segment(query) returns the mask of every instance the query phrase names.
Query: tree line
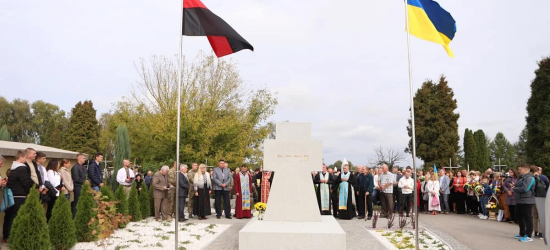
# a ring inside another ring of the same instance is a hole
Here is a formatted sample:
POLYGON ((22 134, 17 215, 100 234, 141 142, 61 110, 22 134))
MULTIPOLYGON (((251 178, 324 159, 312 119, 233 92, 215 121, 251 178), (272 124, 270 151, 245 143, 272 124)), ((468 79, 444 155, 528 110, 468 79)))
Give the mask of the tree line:
MULTIPOLYGON (((140 79, 134 85, 129 95, 114 103, 112 110, 97 117, 92 101, 78 102, 69 114, 56 105, 40 101, 32 103, 19 98, 9 102, 0 96, 0 138, 20 142, 27 142, 90 154, 101 152, 108 159, 114 159, 116 155, 115 149, 117 129, 121 126, 126 126, 132 152, 131 159, 138 164, 157 166, 175 161, 178 76, 178 64, 177 57, 153 56, 148 59, 142 59, 135 65, 140 79)), ((253 88, 245 84, 239 73, 235 62, 219 59, 212 55, 207 55, 201 52, 191 61, 184 61, 182 77, 180 152, 182 162, 205 162, 207 158, 213 162, 222 157, 233 167, 246 162, 253 166, 261 166, 262 156, 262 143, 274 127, 268 119, 274 112, 278 99, 266 88, 253 88)))
MULTIPOLYGON (((441 76, 437 82, 427 79, 415 93, 414 100, 416 135, 416 143, 417 157, 423 160, 426 166, 448 166, 451 159, 451 165, 476 170, 484 170, 495 165, 504 165, 508 168, 515 167, 522 163, 528 163, 543 167, 545 173, 550 175, 550 57, 546 57, 538 63, 539 68, 535 72, 535 77, 531 84, 531 95, 527 103, 527 110, 526 125, 517 140, 512 144, 503 133, 498 132, 493 139, 487 136, 482 129, 475 130, 466 128, 463 137, 463 146, 459 145, 460 138, 458 128, 458 120, 460 116, 456 111, 458 106, 452 89, 449 85, 445 76, 441 76)), ((407 133, 412 138, 411 119, 408 119, 407 133)), ((412 140, 411 138, 405 152, 412 153, 412 140)))

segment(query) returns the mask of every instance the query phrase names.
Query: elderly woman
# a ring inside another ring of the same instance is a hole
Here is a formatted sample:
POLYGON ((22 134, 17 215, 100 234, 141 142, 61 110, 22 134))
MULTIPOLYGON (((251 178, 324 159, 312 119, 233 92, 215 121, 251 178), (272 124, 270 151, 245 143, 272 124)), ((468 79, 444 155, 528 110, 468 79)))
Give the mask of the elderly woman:
POLYGON ((206 167, 204 164, 200 164, 197 172, 194 177, 194 189, 195 193, 193 213, 197 215, 200 220, 206 219, 206 215, 211 215, 210 201, 210 197, 212 186, 210 174, 206 171, 206 167))
POLYGON ((440 207, 439 198, 440 184, 438 180, 437 175, 434 173, 431 177, 426 186, 427 192, 429 193, 428 204, 428 210, 432 212, 432 215, 436 215, 438 213, 435 211, 441 211, 440 207))

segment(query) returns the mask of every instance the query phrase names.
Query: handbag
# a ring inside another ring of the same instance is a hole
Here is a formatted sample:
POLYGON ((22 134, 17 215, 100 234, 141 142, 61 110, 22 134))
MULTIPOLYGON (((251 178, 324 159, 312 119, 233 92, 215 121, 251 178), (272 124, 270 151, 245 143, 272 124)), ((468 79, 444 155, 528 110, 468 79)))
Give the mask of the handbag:
POLYGON ((431 205, 432 207, 439 206, 439 201, 436 196, 432 196, 432 201, 431 205))
POLYGON ((8 208, 14 205, 14 199, 13 194, 10 188, 4 188, 4 193, 3 198, 4 198, 0 207, 0 212, 3 212, 8 208))
POLYGON ((423 200, 426 201, 430 200, 429 199, 429 193, 425 193, 423 196, 423 200))

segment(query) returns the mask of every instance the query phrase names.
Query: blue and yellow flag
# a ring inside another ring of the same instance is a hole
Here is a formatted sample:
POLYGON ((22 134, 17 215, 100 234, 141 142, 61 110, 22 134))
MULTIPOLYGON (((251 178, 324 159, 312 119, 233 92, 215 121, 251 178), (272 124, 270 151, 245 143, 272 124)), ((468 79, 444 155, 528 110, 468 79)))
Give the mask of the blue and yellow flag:
POLYGON ((452 16, 436 2, 432 0, 407 0, 408 15, 410 32, 413 35, 421 39, 443 45, 446 51, 450 57, 455 57, 449 46, 449 44, 454 37, 456 32, 456 23, 452 16))

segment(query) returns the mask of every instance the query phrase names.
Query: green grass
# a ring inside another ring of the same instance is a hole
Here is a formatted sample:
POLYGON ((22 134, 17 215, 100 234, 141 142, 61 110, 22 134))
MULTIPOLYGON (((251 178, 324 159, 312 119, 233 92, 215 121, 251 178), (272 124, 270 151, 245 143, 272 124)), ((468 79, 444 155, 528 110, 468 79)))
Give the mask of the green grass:
POLYGON ((191 244, 191 241, 187 240, 188 241, 180 242, 180 244, 185 244, 183 245, 187 244, 191 244))
POLYGON ((187 249, 183 246, 179 246, 178 250, 185 250, 187 249))
POLYGON ((168 240, 169 238, 169 236, 166 236, 164 235, 160 238, 163 240, 168 240))
POLYGON ((159 242, 158 242, 154 245, 157 247, 163 247, 163 245, 159 242))
POLYGON ((186 223, 185 226, 192 226, 196 225, 196 223, 186 223))
POLYGON ((121 249, 128 248, 131 246, 127 245, 119 245, 115 247, 115 250, 120 250, 121 249))
POLYGON ((194 237, 198 240, 202 239, 201 238, 201 236, 199 235, 191 234, 190 236, 194 237))
POLYGON ((174 231, 168 231, 167 234, 174 234, 174 231))
POLYGON ((157 227, 156 228, 155 226, 154 231, 162 231, 162 229, 157 227))
POLYGON ((134 240, 130 240, 127 242, 141 243, 143 243, 139 240, 135 239, 134 240))
POLYGON ((206 228, 211 229, 212 229, 218 225, 214 224, 211 224, 206 228))

